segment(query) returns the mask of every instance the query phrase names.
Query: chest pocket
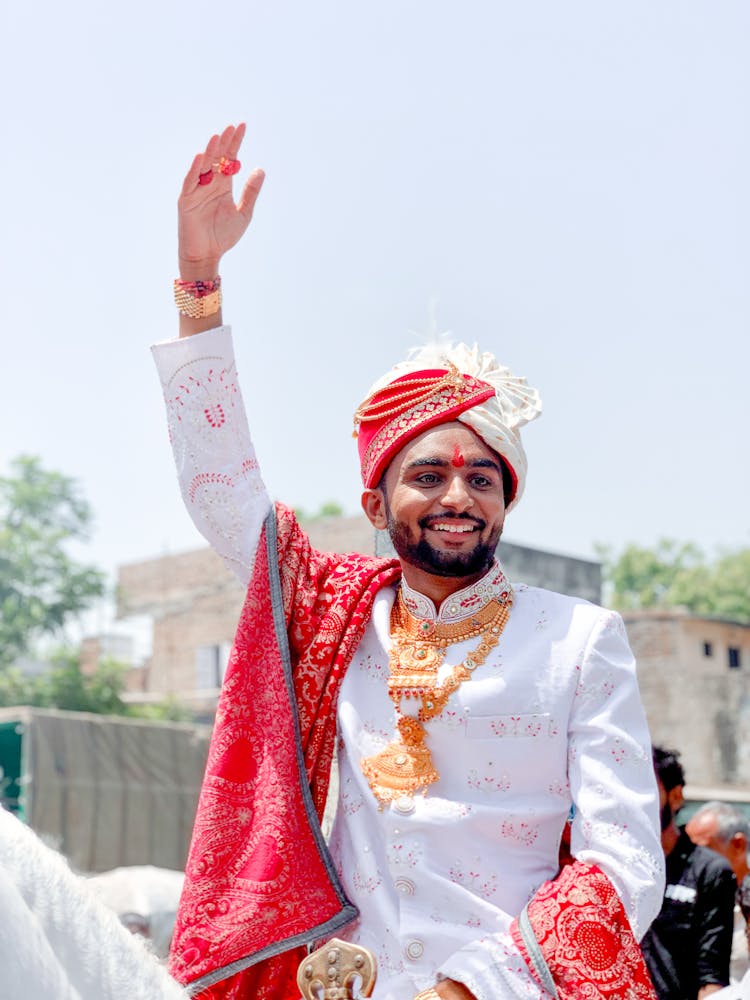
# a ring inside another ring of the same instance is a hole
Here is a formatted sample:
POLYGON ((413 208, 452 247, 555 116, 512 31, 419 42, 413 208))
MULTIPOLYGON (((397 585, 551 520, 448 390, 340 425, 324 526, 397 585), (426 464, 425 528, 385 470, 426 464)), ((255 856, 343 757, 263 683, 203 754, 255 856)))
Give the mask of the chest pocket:
POLYGON ((473 715, 468 717, 466 725, 466 738, 494 740, 502 739, 513 740, 521 739, 529 741, 550 739, 559 735, 558 727, 549 712, 537 714, 520 714, 487 716, 473 715))

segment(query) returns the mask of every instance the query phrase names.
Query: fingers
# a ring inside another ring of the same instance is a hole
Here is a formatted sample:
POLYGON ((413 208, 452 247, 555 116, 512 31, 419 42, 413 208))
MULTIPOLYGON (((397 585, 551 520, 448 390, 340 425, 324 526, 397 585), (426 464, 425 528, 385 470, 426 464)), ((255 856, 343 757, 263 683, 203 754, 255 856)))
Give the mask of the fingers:
POLYGON ((196 155, 185 178, 181 192, 180 197, 184 197, 192 192, 199 183, 199 178, 203 157, 203 153, 196 155))
POLYGON ((213 171, 212 165, 216 160, 216 152, 219 147, 220 139, 219 135, 213 135, 209 141, 204 152, 196 155, 185 178, 181 193, 183 198, 194 193, 199 184, 200 175, 213 171))
POLYGON ((251 219, 256 201, 262 187, 265 177, 264 171, 259 168, 255 168, 251 173, 244 187, 237 206, 238 210, 249 224, 251 219))
MULTIPOLYGON (((246 123, 241 123, 233 130, 233 134, 229 137, 226 155, 229 159, 237 159, 240 147, 246 131, 246 123)), ((229 131, 228 128, 225 133, 229 131)))
MULTIPOLYGON (((207 188, 206 178, 210 178, 209 183, 221 186, 221 190, 232 187, 232 176, 224 174, 216 169, 223 156, 228 160, 237 160, 240 148, 246 132, 246 123, 241 123, 237 126, 227 126, 220 135, 214 133, 203 152, 196 155, 185 178, 181 193, 183 199, 192 195, 199 189, 207 188), (201 175, 205 181, 201 185, 201 175)), ((236 209, 243 215, 248 223, 251 219, 256 201, 266 174, 260 169, 254 169, 244 186, 236 209)))

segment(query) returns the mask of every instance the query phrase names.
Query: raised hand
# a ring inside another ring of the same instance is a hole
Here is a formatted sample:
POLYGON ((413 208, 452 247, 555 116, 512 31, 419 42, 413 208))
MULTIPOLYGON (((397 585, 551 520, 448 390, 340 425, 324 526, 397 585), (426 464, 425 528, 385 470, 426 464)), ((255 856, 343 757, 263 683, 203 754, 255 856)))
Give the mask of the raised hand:
POLYGON ((225 162, 237 160, 245 130, 244 123, 237 126, 229 126, 219 135, 212 136, 203 152, 196 155, 186 176, 178 202, 178 236, 180 276, 186 280, 211 279, 217 274, 222 255, 237 243, 250 223, 256 201, 264 180, 264 172, 259 169, 253 170, 244 186, 238 203, 233 202, 232 175, 222 173, 218 166, 224 158, 225 162))

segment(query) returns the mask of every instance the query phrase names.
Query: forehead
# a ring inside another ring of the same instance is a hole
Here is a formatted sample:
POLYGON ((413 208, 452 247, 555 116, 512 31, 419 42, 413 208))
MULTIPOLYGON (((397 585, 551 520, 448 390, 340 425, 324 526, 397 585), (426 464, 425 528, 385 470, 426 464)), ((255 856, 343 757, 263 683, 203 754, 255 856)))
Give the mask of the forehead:
POLYGON ((470 428, 461 422, 453 421, 428 430, 408 443, 397 453, 389 468, 396 469, 422 461, 440 460, 450 463, 458 450, 468 466, 474 461, 489 460, 499 464, 499 456, 470 428))
POLYGON ((697 815, 692 818, 689 823, 691 829, 697 836, 698 834, 708 837, 714 837, 718 831, 718 820, 714 813, 705 813, 707 814, 697 815))

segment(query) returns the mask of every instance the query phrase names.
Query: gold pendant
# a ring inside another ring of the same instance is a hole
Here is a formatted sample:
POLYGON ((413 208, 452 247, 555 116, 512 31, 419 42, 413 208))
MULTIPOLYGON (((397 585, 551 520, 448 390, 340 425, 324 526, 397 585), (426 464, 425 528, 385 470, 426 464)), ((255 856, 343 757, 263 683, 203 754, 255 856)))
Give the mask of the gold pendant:
POLYGON ((361 768, 381 808, 395 799, 420 791, 424 792, 428 786, 438 780, 439 775, 434 766, 429 749, 424 744, 426 733, 420 722, 410 717, 401 717, 397 723, 400 739, 394 740, 376 755, 362 759, 361 768))

